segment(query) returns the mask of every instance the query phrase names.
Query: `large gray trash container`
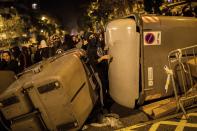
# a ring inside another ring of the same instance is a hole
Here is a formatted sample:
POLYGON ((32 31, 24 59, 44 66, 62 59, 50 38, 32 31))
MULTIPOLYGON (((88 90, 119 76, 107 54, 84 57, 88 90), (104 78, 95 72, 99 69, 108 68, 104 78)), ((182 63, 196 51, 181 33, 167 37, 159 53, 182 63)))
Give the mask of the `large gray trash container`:
MULTIPOLYGON (((59 55, 42 62, 30 68, 14 83, 2 94, 0 96, 0 101, 5 101, 8 97, 8 96, 17 98, 19 102, 12 103, 7 106, 4 106, 1 110, 5 116, 13 121, 12 126, 11 126, 13 130, 17 130, 24 129, 25 123, 31 123, 33 129, 37 130, 41 126, 35 123, 42 122, 43 128, 50 130, 76 130, 80 128, 83 124, 92 110, 96 99, 94 91, 88 79, 84 66, 79 56, 81 52, 78 50, 75 50, 59 55), (15 111, 14 118, 9 116, 11 115, 5 111, 9 110, 7 109, 14 111, 16 106, 18 106, 19 113, 15 111), (32 111, 38 111, 33 116, 32 111), (23 108, 27 110, 23 111, 23 108)), ((29 129, 28 125, 25 129, 29 129)))

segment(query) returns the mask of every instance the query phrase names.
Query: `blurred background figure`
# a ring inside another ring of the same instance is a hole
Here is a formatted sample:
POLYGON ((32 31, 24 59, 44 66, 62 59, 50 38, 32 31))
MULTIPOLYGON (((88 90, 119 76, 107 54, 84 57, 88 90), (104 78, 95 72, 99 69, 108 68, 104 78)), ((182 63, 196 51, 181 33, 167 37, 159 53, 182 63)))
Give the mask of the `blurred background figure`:
POLYGON ((58 34, 53 34, 55 35, 50 36, 48 41, 49 49, 49 57, 53 56, 57 54, 63 53, 64 51, 62 42, 60 36, 56 35, 58 34))
POLYGON ((195 6, 194 9, 195 17, 197 17, 197 6, 195 6))
POLYGON ((2 55, 3 51, 0 51, 0 70, 3 70, 5 62, 6 61, 2 59, 2 55))
POLYGON ((26 64, 25 68, 26 68, 32 65, 31 56, 30 52, 28 48, 29 47, 23 46, 22 47, 22 51, 25 57, 26 64))
POLYGON ((19 70, 19 72, 21 72, 27 67, 25 54, 22 52, 18 46, 13 46, 15 47, 11 48, 11 53, 16 61, 18 62, 19 70))
POLYGON ((182 12, 183 16, 191 17, 195 16, 195 15, 191 7, 189 6, 191 5, 187 5, 182 8, 182 12))
POLYGON ((64 51, 74 48, 75 48, 75 46, 74 42, 72 38, 73 37, 68 34, 67 33, 64 37, 63 47, 64 51))
POLYGON ((18 62, 16 60, 12 59, 11 54, 9 51, 4 51, 2 54, 2 64, 3 62, 2 70, 7 70, 15 72, 15 74, 19 73, 19 71, 18 62))
POLYGON ((34 62, 36 63, 41 61, 47 58, 49 58, 49 47, 48 47, 46 42, 43 38, 38 45, 37 48, 37 49, 34 56, 34 62))

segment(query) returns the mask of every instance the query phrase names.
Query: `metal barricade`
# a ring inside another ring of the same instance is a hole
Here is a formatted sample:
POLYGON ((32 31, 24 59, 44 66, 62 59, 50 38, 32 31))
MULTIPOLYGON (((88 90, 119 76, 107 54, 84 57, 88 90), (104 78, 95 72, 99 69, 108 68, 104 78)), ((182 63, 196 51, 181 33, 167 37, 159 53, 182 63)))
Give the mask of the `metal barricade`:
POLYGON ((185 108, 188 107, 194 106, 196 104, 197 100, 197 45, 196 45, 188 47, 179 49, 178 49, 171 51, 168 56, 169 68, 169 69, 171 72, 171 79, 175 96, 177 103, 178 111, 181 107, 181 109, 185 115, 187 117, 185 108))

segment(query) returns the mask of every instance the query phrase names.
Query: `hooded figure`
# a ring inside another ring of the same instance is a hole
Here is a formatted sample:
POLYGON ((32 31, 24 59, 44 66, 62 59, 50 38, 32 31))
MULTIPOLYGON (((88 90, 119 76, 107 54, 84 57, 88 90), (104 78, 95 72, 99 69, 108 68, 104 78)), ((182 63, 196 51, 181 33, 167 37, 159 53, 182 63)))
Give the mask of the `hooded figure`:
POLYGON ((2 70, 9 70, 15 72, 15 74, 19 73, 19 70, 17 61, 11 58, 11 53, 8 51, 4 51, 2 54, 2 62, 4 62, 4 68, 3 66, 2 70))
POLYGON ((88 38, 87 39, 88 42, 87 47, 87 55, 90 63, 93 67, 96 71, 97 70, 96 65, 97 65, 99 56, 97 54, 97 39, 95 35, 94 34, 90 34, 88 38))
POLYGON ((64 37, 63 49, 66 51, 67 50, 71 49, 75 47, 74 44, 73 39, 72 41, 72 36, 71 36, 68 34, 67 33, 64 37))
POLYGON ((104 105, 108 110, 111 105, 111 104, 105 102, 109 102, 107 100, 111 99, 108 92, 109 87, 108 78, 108 64, 107 60, 110 59, 109 55, 105 55, 104 51, 102 47, 104 47, 101 42, 95 34, 90 34, 92 35, 89 35, 87 47, 87 54, 89 61, 90 65, 93 67, 95 72, 97 72, 102 84, 102 88, 104 101, 104 105))
POLYGON ((16 46, 12 48, 11 51, 11 52, 15 59, 18 63, 19 68, 19 72, 21 72, 27 67, 26 60, 25 56, 23 52, 21 52, 20 48, 17 46, 16 46))

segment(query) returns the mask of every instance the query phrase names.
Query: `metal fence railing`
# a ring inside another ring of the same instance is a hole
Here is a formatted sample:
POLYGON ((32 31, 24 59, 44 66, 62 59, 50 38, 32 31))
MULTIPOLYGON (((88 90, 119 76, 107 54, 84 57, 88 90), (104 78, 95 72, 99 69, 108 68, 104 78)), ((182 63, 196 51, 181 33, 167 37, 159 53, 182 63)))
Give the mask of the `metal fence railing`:
POLYGON ((168 56, 169 68, 169 69, 171 72, 171 79, 175 96, 177 102, 178 108, 178 109, 182 108, 181 109, 185 115, 187 117, 185 108, 188 107, 194 106, 196 104, 197 100, 197 45, 196 45, 188 47, 179 49, 178 49, 171 51, 168 56))

